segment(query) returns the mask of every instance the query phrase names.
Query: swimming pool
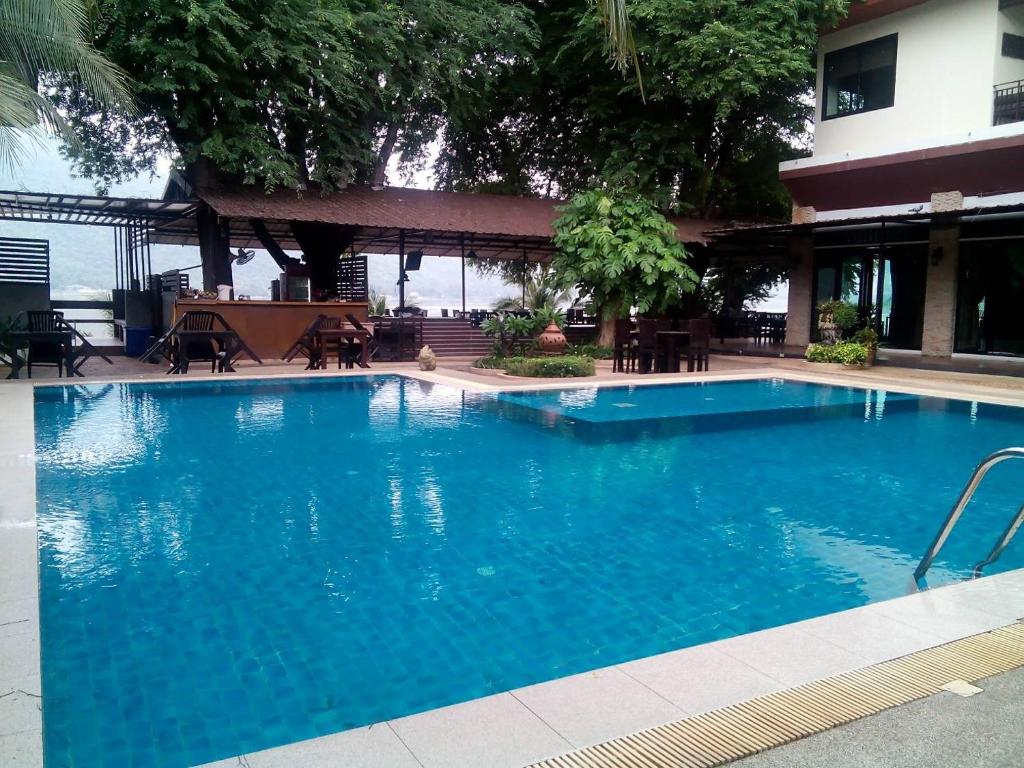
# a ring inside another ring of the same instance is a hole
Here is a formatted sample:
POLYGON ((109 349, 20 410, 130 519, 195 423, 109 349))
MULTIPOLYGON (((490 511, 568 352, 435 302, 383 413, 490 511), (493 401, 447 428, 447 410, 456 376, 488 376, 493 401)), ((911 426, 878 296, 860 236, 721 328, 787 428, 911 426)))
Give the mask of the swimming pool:
MULTIPOLYGON (((773 380, 477 394, 398 377, 57 387, 36 389, 37 470, 45 752, 48 766, 190 765, 353 727, 657 653, 903 595, 914 566, 977 460, 992 450, 1024 442, 1024 409, 773 380)), ((961 577, 984 554, 1019 502, 1020 467, 994 468, 930 576, 934 583, 961 577)), ((1012 546, 992 571, 1024 566, 1024 546, 1012 546)))

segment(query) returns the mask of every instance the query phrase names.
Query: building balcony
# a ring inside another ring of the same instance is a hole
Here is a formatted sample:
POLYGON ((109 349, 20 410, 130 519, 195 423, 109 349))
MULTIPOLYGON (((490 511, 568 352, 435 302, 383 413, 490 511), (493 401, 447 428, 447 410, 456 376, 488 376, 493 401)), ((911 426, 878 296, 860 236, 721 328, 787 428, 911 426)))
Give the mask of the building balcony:
POLYGON ((994 89, 994 117, 993 122, 994 126, 1004 125, 1024 121, 1024 80, 996 85, 994 89))

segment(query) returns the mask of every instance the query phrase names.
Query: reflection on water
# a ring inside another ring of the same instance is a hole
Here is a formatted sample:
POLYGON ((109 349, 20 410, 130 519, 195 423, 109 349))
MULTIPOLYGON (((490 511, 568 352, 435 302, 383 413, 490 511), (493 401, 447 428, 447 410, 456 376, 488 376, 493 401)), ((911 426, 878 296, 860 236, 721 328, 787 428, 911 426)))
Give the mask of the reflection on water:
MULTIPOLYGON (((47 761, 54 765, 192 764, 313 736, 902 594, 918 558, 980 456, 1023 440, 1024 411, 866 391, 766 382, 678 387, 587 388, 510 396, 480 395, 387 376, 286 382, 153 385, 37 390, 39 520, 47 761)), ((996 467, 949 544, 933 580, 963 577, 1019 503, 1020 468, 996 467)), ((1008 550, 1000 568, 1024 565, 1024 547, 1008 550)))

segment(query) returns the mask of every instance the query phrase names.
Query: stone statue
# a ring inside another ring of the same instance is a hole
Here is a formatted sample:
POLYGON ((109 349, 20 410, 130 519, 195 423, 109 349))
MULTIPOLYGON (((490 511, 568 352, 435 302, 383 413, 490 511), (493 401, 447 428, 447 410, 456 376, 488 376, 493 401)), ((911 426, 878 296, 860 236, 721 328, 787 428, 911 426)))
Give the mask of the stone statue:
POLYGON ((436 369, 437 361, 437 356, 429 346, 430 345, 424 345, 420 351, 417 358, 419 365, 419 369, 422 371, 432 371, 436 369))

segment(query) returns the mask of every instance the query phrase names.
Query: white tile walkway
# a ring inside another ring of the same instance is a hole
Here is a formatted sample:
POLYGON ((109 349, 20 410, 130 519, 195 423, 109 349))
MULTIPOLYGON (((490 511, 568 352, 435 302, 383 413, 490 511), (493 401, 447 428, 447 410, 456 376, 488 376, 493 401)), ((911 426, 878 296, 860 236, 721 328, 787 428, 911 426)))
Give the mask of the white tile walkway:
POLYGON ((14 383, 0 388, 0 488, 5 489, 0 496, 0 764, 6 767, 27 766, 38 768, 42 763, 41 684, 39 657, 38 578, 35 514, 35 494, 33 406, 33 387, 27 383, 14 383))

